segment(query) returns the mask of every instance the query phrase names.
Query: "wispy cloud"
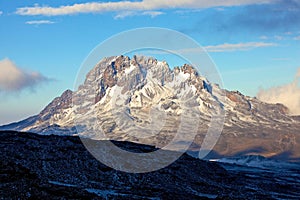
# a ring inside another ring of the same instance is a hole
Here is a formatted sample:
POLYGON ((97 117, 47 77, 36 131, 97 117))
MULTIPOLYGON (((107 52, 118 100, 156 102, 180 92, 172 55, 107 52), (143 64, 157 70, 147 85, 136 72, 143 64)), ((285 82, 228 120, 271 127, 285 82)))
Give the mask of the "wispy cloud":
POLYGON ((264 36, 260 36, 259 39, 264 40, 268 40, 269 38, 269 37, 262 35, 264 36))
POLYGON ((258 92, 257 97, 261 100, 270 103, 281 103, 285 105, 289 108, 291 114, 296 115, 300 115, 300 88, 299 84, 300 76, 300 68, 298 68, 298 70, 295 76, 295 78, 292 82, 285 85, 274 87, 267 89, 262 89, 258 92))
POLYGON ((0 11, 0 15, 4 14, 3 13, 3 11, 0 11))
POLYGON ((283 32, 281 33, 289 32, 298 31, 300 26, 300 0, 275 0, 270 2, 270 4, 251 5, 247 5, 235 10, 226 10, 222 12, 209 12, 204 15, 200 15, 197 23, 192 27, 181 28, 183 32, 194 33, 198 34, 204 32, 217 33, 217 34, 221 33, 236 34, 243 33, 247 32, 247 34, 255 32, 256 33, 274 33, 283 32))
POLYGON ((32 72, 26 71, 17 67, 10 59, 6 58, 2 60, 0 60, 0 92, 17 92, 27 88, 33 88, 42 82, 49 81, 50 79, 44 76, 37 72, 32 72))
POLYGON ((279 35, 275 35, 274 38, 276 40, 284 40, 285 38, 284 37, 279 35))
MULTIPOLYGON (((203 48, 192 48, 174 49, 170 49, 171 52, 178 54, 200 54, 204 52, 205 50, 208 52, 225 52, 244 51, 251 50, 256 48, 271 47, 273 47, 279 45, 275 43, 255 42, 246 42, 248 43, 243 43, 231 44, 227 43, 216 45, 203 46, 203 48)), ((153 50, 151 53, 155 55, 156 54, 168 54, 168 52, 163 51, 159 51, 153 50)))
POLYGON ((250 50, 255 48, 268 47, 277 46, 277 44, 275 43, 256 42, 255 42, 250 42, 246 43, 242 43, 232 44, 227 43, 213 46, 205 46, 204 48, 209 52, 219 52, 236 51, 241 51, 250 50))
POLYGON ((158 11, 146 11, 142 12, 130 11, 124 11, 122 12, 121 12, 114 17, 114 19, 123 19, 127 17, 138 16, 151 16, 149 17, 153 18, 160 15, 164 14, 164 12, 158 11))
POLYGON ((153 18, 157 16, 165 14, 163 13, 165 12, 157 11, 146 11, 141 14, 143 15, 147 15, 152 17, 153 18))
POLYGON ((55 22, 48 20, 35 20, 31 21, 26 21, 25 24, 35 25, 48 24, 54 24, 55 22))
POLYGON ((300 40, 300 35, 293 38, 295 40, 300 40))
POLYGON ((153 0, 143 0, 141 1, 127 1, 105 2, 96 2, 78 3, 71 5, 64 5, 57 7, 46 6, 42 6, 36 5, 32 7, 22 7, 17 9, 16 13, 20 15, 43 15, 47 16, 66 15, 76 14, 83 13, 98 13, 118 11, 150 11, 162 9, 187 9, 185 8, 194 9, 216 7, 222 7, 246 5, 255 4, 272 3, 273 0, 222 0, 224 1, 216 0, 207 1, 191 0, 174 0, 171 2, 168 0, 159 0, 161 1, 153 0))
POLYGON ((270 60, 275 61, 289 61, 292 59, 290 58, 284 58, 278 57, 280 58, 273 58, 270 60))

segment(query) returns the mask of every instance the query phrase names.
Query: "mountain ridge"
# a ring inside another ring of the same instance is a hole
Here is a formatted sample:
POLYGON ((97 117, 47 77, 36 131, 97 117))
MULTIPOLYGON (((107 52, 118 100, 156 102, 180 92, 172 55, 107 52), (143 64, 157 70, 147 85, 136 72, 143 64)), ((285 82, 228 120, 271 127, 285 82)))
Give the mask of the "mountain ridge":
MULTIPOLYGON (((100 121, 102 131, 109 134, 109 139, 130 141, 162 147, 171 140, 176 130, 176 122, 180 122, 179 116, 183 113, 186 103, 181 100, 188 100, 189 106, 193 111, 197 111, 196 116, 201 119, 194 142, 199 147, 203 141, 204 136, 208 129, 211 117, 220 112, 225 111, 224 129, 216 146, 216 151, 222 155, 233 156, 239 154, 257 154, 270 157, 286 152, 290 153, 289 159, 299 158, 300 154, 296 151, 300 149, 299 120, 296 116, 289 116, 287 107, 281 104, 270 104, 262 102, 255 98, 244 95, 237 91, 228 91, 220 88, 217 84, 211 83, 199 74, 195 68, 187 64, 171 69, 166 61, 159 61, 155 58, 140 56, 134 56, 130 58, 126 56, 112 56, 114 57, 103 58, 86 76, 84 83, 78 87, 77 91, 66 90, 61 96, 56 98, 37 115, 16 123, 0 127, 0 130, 7 130, 28 131, 43 134, 78 135, 78 127, 84 126, 86 133, 82 132, 85 137, 97 138, 97 135, 85 134, 93 131, 91 127, 86 126, 87 121, 92 119, 100 121), (152 136, 153 130, 159 130, 159 125, 163 126, 161 120, 154 118, 152 123, 148 115, 153 109, 158 116, 169 116, 166 127, 161 129, 160 136, 152 136), (142 138, 137 138, 142 135, 136 124, 147 128, 142 138), (94 118, 90 118, 92 111, 96 111, 94 118), (239 148, 235 141, 239 141, 243 144, 239 148), (122 106, 116 106, 119 100, 122 106)), ((192 113, 188 118, 188 122, 193 120, 192 113)))

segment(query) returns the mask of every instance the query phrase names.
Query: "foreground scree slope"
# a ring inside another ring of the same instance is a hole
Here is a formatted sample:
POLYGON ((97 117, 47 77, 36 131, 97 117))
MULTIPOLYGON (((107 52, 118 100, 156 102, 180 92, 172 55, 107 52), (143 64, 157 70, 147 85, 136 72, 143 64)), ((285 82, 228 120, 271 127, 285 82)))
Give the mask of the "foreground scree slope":
MULTIPOLYGON (((162 147, 169 143, 175 135, 180 123, 180 116, 185 108, 181 98, 189 98, 190 102, 189 106, 195 109, 198 113, 191 113, 186 116, 186 126, 194 127, 194 120, 199 119, 197 134, 190 151, 198 151, 207 132, 211 118, 215 114, 225 112, 224 130, 213 151, 209 156, 215 158, 223 156, 260 155, 284 160, 295 161, 300 161, 300 116, 290 116, 287 108, 280 104, 268 104, 251 97, 246 96, 236 91, 227 91, 222 89, 216 84, 211 83, 204 77, 200 76, 192 66, 185 65, 171 69, 166 62, 142 56, 135 56, 131 58, 124 56, 115 56, 102 59, 86 76, 85 82, 75 91, 66 90, 61 96, 56 98, 42 111, 37 115, 16 123, 0 127, 1 130, 27 131, 42 134, 72 135, 77 134, 94 139, 108 139, 122 141, 129 141, 162 147), (93 132, 95 123, 106 133, 105 137, 99 136, 93 132), (149 118, 150 111, 155 111, 155 117, 149 118), (145 128, 141 131, 132 125, 138 125, 145 128), (167 116, 166 120, 162 121, 162 116, 167 116), (153 135, 153 131, 159 133, 153 135)), ((188 139, 189 132, 184 133, 188 139)), ((183 136, 182 141, 186 140, 183 136)))
MULTIPOLYGON (((85 148, 78 137, 49 135, 45 136, 31 133, 7 132, 1 131, 0 136, 0 160, 1 170, 0 196, 6 199, 187 199, 206 199, 210 198, 227 199, 299 199, 300 195, 299 168, 291 169, 283 169, 276 171, 250 169, 233 165, 234 170, 226 170, 218 164, 194 158, 186 154, 166 168, 154 172, 141 174, 133 174, 117 171, 104 165, 93 157, 85 148)), ((115 142, 115 144, 124 149, 136 152, 147 152, 155 150, 154 147, 126 142, 115 142)), ((104 141, 93 141, 94 145, 101 145, 104 141)))

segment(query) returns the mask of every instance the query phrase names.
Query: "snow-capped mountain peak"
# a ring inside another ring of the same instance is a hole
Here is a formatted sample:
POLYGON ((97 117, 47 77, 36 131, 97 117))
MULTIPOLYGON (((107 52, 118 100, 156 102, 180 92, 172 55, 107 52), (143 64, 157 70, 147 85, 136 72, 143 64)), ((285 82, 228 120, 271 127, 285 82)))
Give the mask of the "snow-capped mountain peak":
POLYGON ((187 123, 186 129, 182 131, 186 138, 181 138, 183 143, 191 139, 190 133, 192 129, 196 131, 196 136, 192 138, 193 142, 191 149, 195 150, 201 146, 203 139, 209 128, 212 117, 225 112, 224 129, 217 145, 214 150, 220 154, 233 155, 241 151, 247 150, 247 154, 253 152, 269 157, 278 155, 283 152, 290 152, 291 158, 299 158, 300 125, 299 118, 288 116, 288 110, 284 105, 264 103, 255 98, 246 96, 237 91, 228 91, 221 88, 216 84, 211 83, 192 66, 188 65, 170 67, 166 61, 159 61, 155 58, 142 56, 134 56, 130 58, 126 56, 105 57, 89 71, 84 82, 76 91, 67 90, 61 96, 56 98, 43 110, 37 115, 20 122, 0 127, 1 130, 5 129, 36 132, 42 134, 53 134, 70 135, 77 134, 96 139, 104 139, 125 140, 163 147, 175 137, 179 124, 183 121, 187 123), (101 130, 106 136, 97 134, 96 130, 101 130), (230 146, 234 144, 234 149, 230 146), (264 149, 259 149, 260 145, 264 149))

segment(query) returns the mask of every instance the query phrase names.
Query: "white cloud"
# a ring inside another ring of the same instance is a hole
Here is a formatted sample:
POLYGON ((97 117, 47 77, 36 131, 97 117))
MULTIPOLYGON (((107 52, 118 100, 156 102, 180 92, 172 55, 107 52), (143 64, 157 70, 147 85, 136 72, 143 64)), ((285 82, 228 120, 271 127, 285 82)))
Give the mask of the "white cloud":
POLYGON ((146 11, 142 12, 130 11, 124 11, 119 13, 113 18, 116 19, 122 19, 127 17, 136 16, 151 16, 149 17, 153 18, 160 15, 164 14, 163 12, 157 11, 146 11))
POLYGON ((4 12, 0 11, 0 15, 4 14, 2 13, 4 12))
POLYGON ((0 92, 13 92, 20 91, 26 88, 32 88, 41 82, 48 81, 49 79, 37 72, 29 72, 19 68, 10 60, 8 58, 4 58, 6 59, 0 60, 0 92))
POLYGON ((26 21, 25 24, 35 25, 48 24, 54 24, 55 22, 48 20, 35 20, 31 21, 26 21))
POLYGON ((258 92, 257 97, 261 100, 270 103, 281 103, 285 105, 289 108, 290 112, 290 114, 295 115, 300 115, 300 88, 299 84, 300 74, 300 68, 299 68, 296 74, 295 79, 291 83, 284 85, 267 89, 263 89, 258 92))
POLYGON ((32 7, 22 7, 17 9, 16 13, 20 15, 42 15, 49 16, 64 15, 68 15, 82 13, 99 13, 117 11, 149 11, 161 9, 187 9, 185 8, 194 9, 216 7, 236 6, 254 4, 272 3, 273 0, 213 0, 174 0, 171 2, 168 0, 145 0, 141 1, 127 1, 105 2, 96 2, 78 3, 71 5, 63 5, 59 7, 43 6, 36 5, 32 7))
POLYGON ((273 43, 257 42, 247 42, 249 43, 245 43, 229 44, 227 43, 219 45, 212 46, 208 46, 204 47, 208 52, 218 52, 235 51, 241 51, 250 50, 255 48, 266 47, 276 46, 278 44, 273 43))

